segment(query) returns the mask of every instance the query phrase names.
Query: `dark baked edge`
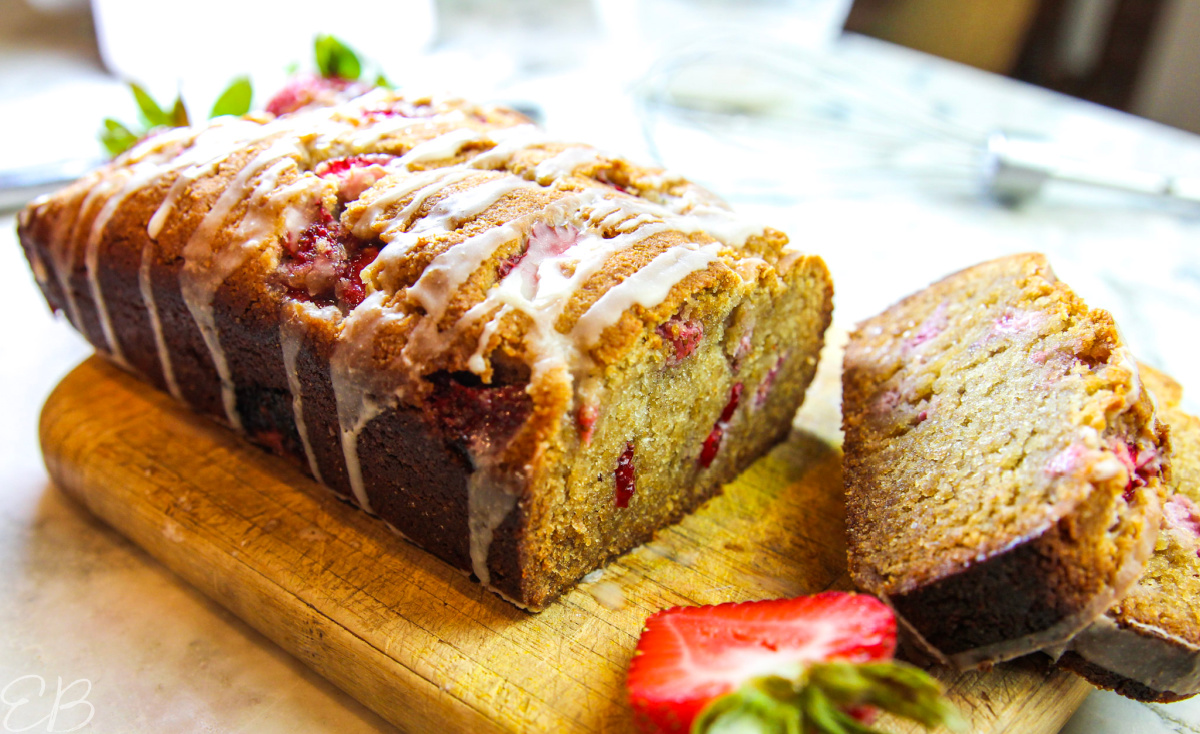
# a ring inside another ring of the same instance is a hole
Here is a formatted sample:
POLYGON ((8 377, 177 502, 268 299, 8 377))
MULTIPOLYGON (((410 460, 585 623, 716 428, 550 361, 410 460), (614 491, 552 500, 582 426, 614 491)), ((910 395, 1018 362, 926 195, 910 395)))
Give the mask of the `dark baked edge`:
POLYGON ((1090 683, 1100 689, 1113 691, 1127 698, 1150 703, 1172 703, 1193 697, 1196 693, 1180 694, 1170 691, 1160 691, 1125 677, 1092 663, 1073 651, 1066 651, 1057 661, 1057 667, 1069 670, 1086 679, 1090 683))

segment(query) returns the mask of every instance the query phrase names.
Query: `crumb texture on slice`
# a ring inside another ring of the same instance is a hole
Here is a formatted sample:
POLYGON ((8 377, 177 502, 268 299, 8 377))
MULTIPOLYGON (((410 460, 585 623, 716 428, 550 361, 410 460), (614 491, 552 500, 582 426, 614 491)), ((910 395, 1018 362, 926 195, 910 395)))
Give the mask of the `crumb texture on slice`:
POLYGON ((887 598, 927 646, 956 665, 967 666, 1014 657, 1069 638, 1120 596, 1134 582, 1152 548, 1158 520, 1163 431, 1155 422, 1151 398, 1140 388, 1136 367, 1107 312, 1088 308, 1067 286, 1057 280, 1041 255, 1029 254, 1000 259, 954 274, 862 323, 851 337, 844 362, 844 414, 849 567, 857 585, 887 598))
POLYGON ((1172 378, 1144 365, 1139 366, 1144 387, 1157 398, 1160 418, 1170 430, 1171 470, 1166 485, 1167 497, 1163 505, 1163 524, 1155 550, 1137 584, 1099 620, 1072 641, 1058 663, 1086 677, 1096 685, 1138 700, 1164 702, 1180 700, 1200 693, 1200 419, 1179 409, 1183 388, 1172 378))

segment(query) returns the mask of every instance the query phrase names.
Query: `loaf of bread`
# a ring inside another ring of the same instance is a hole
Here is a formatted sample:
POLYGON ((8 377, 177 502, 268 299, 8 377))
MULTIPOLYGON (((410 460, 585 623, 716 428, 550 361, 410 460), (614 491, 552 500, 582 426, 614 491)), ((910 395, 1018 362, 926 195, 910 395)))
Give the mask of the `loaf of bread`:
POLYGON ((1068 641, 1126 593, 1137 579, 1154 548, 1158 525, 1166 433, 1155 417, 1152 398, 1139 387, 1137 369, 1107 312, 1091 309, 1054 276, 1042 255, 1026 254, 988 262, 950 276, 861 324, 851 336, 844 361, 844 414, 849 566, 855 584, 888 600, 919 642, 940 658, 961 668, 985 665, 1068 641))
POLYGON ((822 260, 793 248, 783 234, 737 218, 723 202, 686 180, 578 145, 555 142, 515 112, 452 100, 412 98, 376 89, 348 101, 320 100, 277 116, 266 113, 159 132, 98 171, 25 209, 19 220, 19 238, 45 297, 103 354, 163 390, 301 464, 315 479, 387 522, 404 536, 518 604, 540 610, 581 576, 691 511, 786 434, 812 375, 831 311, 832 284, 822 260))
MULTIPOLYGON (((1166 702, 1177 701, 1200 693, 1200 502, 1200 419, 1179 409, 1183 388, 1167 375, 1142 365, 1140 371, 1144 388, 1157 398, 1160 417, 1170 428, 1171 466, 1163 512, 1164 522, 1155 551, 1139 581, 1128 594, 1070 642, 1059 659, 1059 665, 1079 673, 1098 686, 1143 701, 1166 702)), ((1136 465, 1136 456, 1127 459, 1136 465)))

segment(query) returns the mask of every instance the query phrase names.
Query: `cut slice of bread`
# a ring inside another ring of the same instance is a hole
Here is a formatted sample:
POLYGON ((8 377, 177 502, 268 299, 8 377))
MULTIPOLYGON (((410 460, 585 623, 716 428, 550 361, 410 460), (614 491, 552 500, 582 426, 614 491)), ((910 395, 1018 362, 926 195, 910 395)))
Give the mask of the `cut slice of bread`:
POLYGON ((1182 700, 1200 692, 1200 506, 1200 419, 1179 409, 1183 389, 1172 378, 1143 365, 1140 371, 1144 385, 1158 400, 1160 418, 1169 426, 1171 439, 1171 471, 1166 483, 1168 496, 1163 506, 1164 523, 1154 553, 1137 585, 1104 615, 1071 641, 1058 664, 1078 673, 1096 685, 1138 700, 1162 702, 1182 700))
POLYGON ((1153 551, 1160 518, 1161 461, 1166 432, 1156 424, 1152 399, 1140 388, 1137 369, 1108 313, 1090 308, 1054 276, 1044 256, 1026 253, 982 264, 950 276, 862 323, 849 339, 844 366, 844 414, 849 566, 855 584, 889 601, 920 645, 942 660, 961 668, 986 665, 1066 642, 1122 597, 1137 579, 1153 551))

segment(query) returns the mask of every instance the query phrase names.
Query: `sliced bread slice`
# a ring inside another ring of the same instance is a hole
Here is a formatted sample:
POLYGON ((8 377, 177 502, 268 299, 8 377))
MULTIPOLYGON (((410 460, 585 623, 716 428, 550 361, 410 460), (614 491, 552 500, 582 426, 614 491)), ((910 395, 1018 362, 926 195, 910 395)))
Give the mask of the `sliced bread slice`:
POLYGON ((941 660, 962 668, 986 665, 1065 642, 1102 614, 1134 584, 1152 553, 1160 519, 1161 460, 1166 431, 1156 424, 1152 399, 1139 388, 1137 369, 1108 313, 1090 308, 1053 274, 1043 255, 1024 253, 959 271, 864 322, 851 336, 844 361, 844 443, 849 568, 856 585, 889 601, 917 642, 941 660))

